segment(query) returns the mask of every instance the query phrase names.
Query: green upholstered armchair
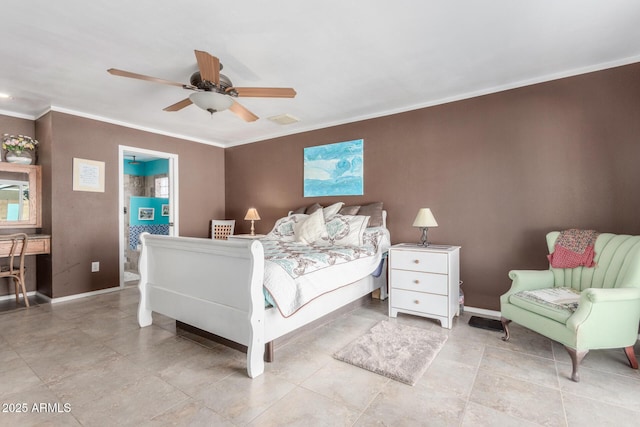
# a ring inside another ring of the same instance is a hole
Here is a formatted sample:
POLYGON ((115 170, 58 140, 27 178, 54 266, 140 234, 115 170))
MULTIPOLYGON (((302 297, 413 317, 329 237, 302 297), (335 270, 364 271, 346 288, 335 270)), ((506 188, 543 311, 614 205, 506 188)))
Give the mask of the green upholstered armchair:
MULTIPOLYGON (((632 368, 639 369, 633 347, 637 340, 640 320, 640 236, 622 235, 604 233, 599 235, 595 243, 595 267, 557 268, 542 271, 524 270, 513 270, 508 273, 513 282, 510 290, 500 297, 502 322, 505 333, 504 342, 510 338, 508 324, 513 321, 564 345, 570 355, 573 367, 572 380, 579 382, 578 366, 590 349, 624 348, 627 357, 632 368), (579 293, 577 306, 566 301, 549 302, 535 297, 543 289, 543 293, 560 292, 571 293, 571 289, 579 293), (571 288, 563 291, 555 288, 571 288)), ((553 252, 555 243, 560 233, 556 231, 546 234, 549 253, 553 252)))

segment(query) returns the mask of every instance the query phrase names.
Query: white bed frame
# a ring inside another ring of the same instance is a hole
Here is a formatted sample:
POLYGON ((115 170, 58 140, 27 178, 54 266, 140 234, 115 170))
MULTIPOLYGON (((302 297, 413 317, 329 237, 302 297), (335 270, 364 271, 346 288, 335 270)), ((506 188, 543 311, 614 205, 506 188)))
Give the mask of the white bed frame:
POLYGON ((139 265, 141 277, 139 284, 140 298, 138 313, 138 321, 141 327, 152 325, 152 312, 159 313, 247 347, 247 370, 249 377, 254 378, 263 373, 265 344, 320 318, 380 288, 382 299, 386 298, 386 275, 384 271, 378 279, 370 275, 358 281, 316 298, 288 318, 284 318, 276 308, 265 308, 263 291, 264 255, 262 244, 251 240, 219 240, 183 237, 172 237, 143 233, 140 237, 142 248, 139 265))

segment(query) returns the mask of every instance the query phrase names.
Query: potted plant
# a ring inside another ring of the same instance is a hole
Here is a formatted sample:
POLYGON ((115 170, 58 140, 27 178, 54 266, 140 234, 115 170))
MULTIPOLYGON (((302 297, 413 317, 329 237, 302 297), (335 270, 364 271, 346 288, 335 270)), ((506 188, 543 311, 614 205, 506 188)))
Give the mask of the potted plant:
POLYGON ((4 134, 2 140, 2 149, 6 152, 5 157, 8 162, 24 164, 31 164, 35 158, 34 154, 38 141, 28 136, 20 135, 14 135, 4 134))

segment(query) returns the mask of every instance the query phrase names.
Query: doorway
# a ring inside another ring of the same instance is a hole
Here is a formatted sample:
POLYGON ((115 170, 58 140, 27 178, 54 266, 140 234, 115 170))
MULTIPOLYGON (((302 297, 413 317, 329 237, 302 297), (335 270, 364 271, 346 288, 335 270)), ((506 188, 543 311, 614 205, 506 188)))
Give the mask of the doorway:
POLYGON ((121 145, 119 151, 119 231, 120 287, 137 284, 139 279, 138 260, 140 252, 139 235, 143 232, 154 234, 179 235, 178 216, 178 155, 174 154, 121 145))

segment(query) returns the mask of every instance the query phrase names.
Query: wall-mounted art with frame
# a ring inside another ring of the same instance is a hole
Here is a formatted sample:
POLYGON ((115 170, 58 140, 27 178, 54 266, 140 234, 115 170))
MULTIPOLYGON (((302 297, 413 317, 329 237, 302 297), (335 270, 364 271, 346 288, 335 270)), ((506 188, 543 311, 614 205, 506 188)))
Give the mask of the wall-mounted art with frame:
POLYGON ((155 210, 154 208, 140 207, 138 210, 138 220, 145 221, 153 221, 154 219, 154 214, 155 210))
POLYGON ((304 197, 363 195, 363 139, 356 140, 311 147, 304 148, 304 197))
POLYGON ((162 204, 161 211, 161 215, 164 216, 169 216, 170 211, 169 208, 169 204, 162 204))
POLYGON ((77 158, 73 158, 73 191, 105 192, 105 162, 77 158))

